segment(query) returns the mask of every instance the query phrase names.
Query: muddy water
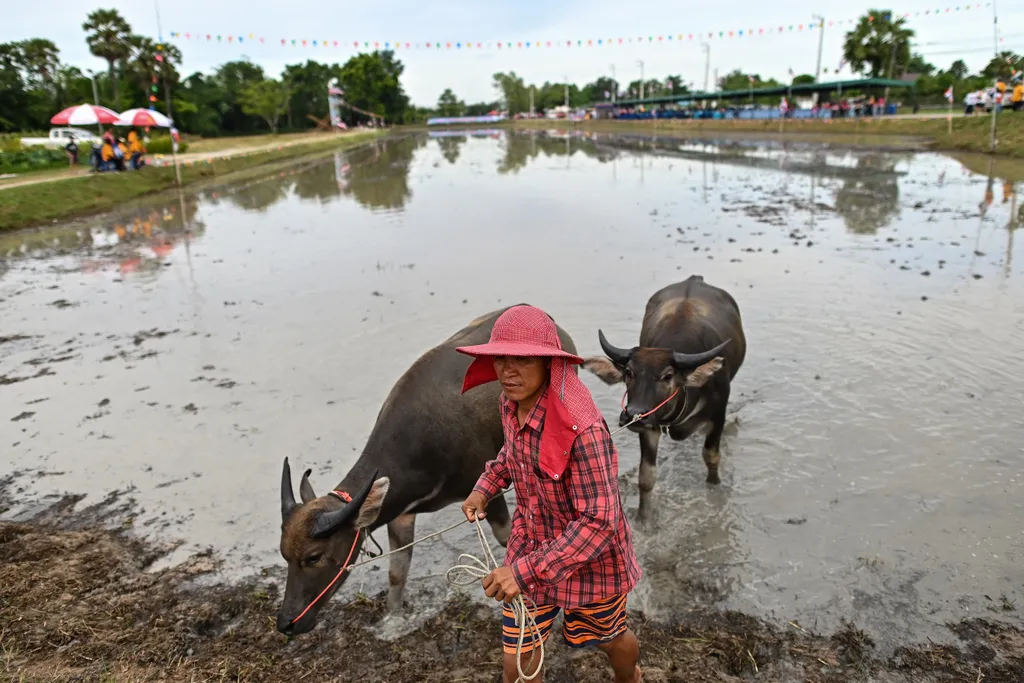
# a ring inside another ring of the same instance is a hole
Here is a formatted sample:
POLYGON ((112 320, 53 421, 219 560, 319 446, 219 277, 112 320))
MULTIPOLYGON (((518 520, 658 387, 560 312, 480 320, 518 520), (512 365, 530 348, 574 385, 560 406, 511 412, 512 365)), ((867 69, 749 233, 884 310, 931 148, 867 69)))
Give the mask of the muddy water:
MULTIPOLYGON (((187 541, 168 561, 200 548, 218 548, 230 577, 277 564, 278 480, 282 456, 312 470, 318 492, 335 484, 356 459, 390 385, 419 354, 483 312, 523 300, 544 307, 569 331, 584 354, 596 354, 598 326, 619 346, 635 344, 645 301, 657 288, 695 272, 733 293, 741 308, 750 347, 736 380, 720 488, 706 487, 699 440, 662 443, 656 520, 635 530, 645 577, 632 603, 656 619, 703 604, 760 614, 824 631, 849 618, 890 642, 942 635, 941 623, 969 615, 1017 619, 1024 606, 1024 479, 1021 454, 1024 357, 1024 254, 1013 231, 1024 219, 1015 184, 975 173, 942 155, 859 151, 800 144, 528 135, 510 138, 486 131, 474 136, 405 137, 300 164, 273 177, 224 186, 54 229, 0 237, 0 469, 33 472, 19 479, 23 501, 7 515, 26 516, 61 493, 88 494, 84 503, 123 489, 137 500, 136 530, 161 539, 187 541)), ((430 608, 446 594, 441 574, 475 536, 457 532, 417 550, 408 597, 416 608, 430 608)), ((635 516, 638 451, 635 435, 619 434, 624 501, 635 516)), ((344 593, 380 591, 387 575, 378 568, 353 576, 344 593)), ((610 421, 616 419, 621 393, 584 377, 610 421)), ((451 509, 419 520, 420 536, 458 519, 451 509)))

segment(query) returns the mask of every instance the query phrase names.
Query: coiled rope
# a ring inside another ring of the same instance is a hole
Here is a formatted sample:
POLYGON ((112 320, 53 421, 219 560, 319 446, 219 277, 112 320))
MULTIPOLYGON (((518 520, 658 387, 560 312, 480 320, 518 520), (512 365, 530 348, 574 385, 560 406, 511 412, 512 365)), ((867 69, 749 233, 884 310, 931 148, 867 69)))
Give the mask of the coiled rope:
MULTIPOLYGON (((509 602, 510 607, 513 612, 519 632, 515 651, 518 681, 531 681, 540 674, 544 658, 542 634, 534 616, 538 608, 532 599, 521 593, 509 602), (526 668, 533 672, 528 675, 524 672, 522 662, 522 649, 528 633, 534 645, 526 668)), ((468 586, 476 583, 501 566, 496 560, 488 544, 479 519, 473 526, 476 530, 482 551, 483 559, 468 553, 459 554, 458 563, 446 571, 446 578, 451 585, 468 586)))

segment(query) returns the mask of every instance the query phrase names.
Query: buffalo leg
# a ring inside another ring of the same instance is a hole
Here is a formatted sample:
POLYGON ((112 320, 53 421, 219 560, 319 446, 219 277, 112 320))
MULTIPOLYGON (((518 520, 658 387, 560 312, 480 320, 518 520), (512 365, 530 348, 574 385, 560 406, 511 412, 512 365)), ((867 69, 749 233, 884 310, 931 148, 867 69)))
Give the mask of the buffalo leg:
POLYGON ((652 510, 652 492, 655 485, 657 474, 657 456, 660 439, 660 429, 647 429, 639 433, 641 458, 638 481, 640 494, 640 502, 639 511, 642 519, 648 518, 652 510))
POLYGON ((511 527, 509 511, 503 493, 488 503, 486 519, 490 525, 492 532, 502 547, 506 547, 511 533, 511 527))
POLYGON ((388 606, 389 612, 396 613, 402 610, 404 602, 404 591, 408 577, 413 551, 412 546, 399 552, 394 552, 398 549, 413 542, 415 531, 415 514, 402 514, 387 524, 390 550, 395 554, 390 555, 389 574, 389 587, 388 606))
POLYGON ((721 400, 711 412, 711 427, 706 437, 703 450, 703 456, 708 472, 706 482, 710 484, 720 484, 719 476, 720 452, 720 442, 725 427, 727 400, 721 400))

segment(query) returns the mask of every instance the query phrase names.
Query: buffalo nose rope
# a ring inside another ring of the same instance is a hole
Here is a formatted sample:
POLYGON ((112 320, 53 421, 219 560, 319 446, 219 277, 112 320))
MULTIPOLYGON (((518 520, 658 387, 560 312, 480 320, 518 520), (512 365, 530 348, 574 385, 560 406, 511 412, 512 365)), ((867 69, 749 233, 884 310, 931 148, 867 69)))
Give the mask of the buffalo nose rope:
MULTIPOLYGON (((544 659, 544 648, 541 638, 541 633, 535 619, 536 606, 532 600, 520 593, 509 604, 515 616, 517 626, 519 630, 516 648, 516 662, 519 681, 531 681, 539 675, 544 659), (528 632, 531 636, 531 641, 535 646, 531 653, 527 667, 533 673, 528 675, 523 671, 522 660, 522 648, 528 632)), ((458 563, 447 571, 446 578, 452 585, 467 586, 474 584, 489 575, 491 571, 501 566, 496 560, 486 540, 482 526, 478 521, 473 525, 476 530, 482 551, 483 559, 468 553, 459 554, 458 563)))

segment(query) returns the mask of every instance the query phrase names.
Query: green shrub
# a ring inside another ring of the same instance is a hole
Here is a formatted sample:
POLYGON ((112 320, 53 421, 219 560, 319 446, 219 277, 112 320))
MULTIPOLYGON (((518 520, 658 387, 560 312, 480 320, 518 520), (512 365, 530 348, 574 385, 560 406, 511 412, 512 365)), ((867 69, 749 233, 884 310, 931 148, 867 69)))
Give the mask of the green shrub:
POLYGON ((16 134, 0 134, 0 153, 9 152, 21 151, 21 136, 16 134))
MULTIPOLYGON (((146 144, 147 152, 151 154, 171 154, 172 150, 171 137, 168 135, 160 135, 156 136, 152 136, 149 143, 146 144)), ((179 141, 178 153, 184 153, 188 148, 188 143, 183 140, 179 141)))
MULTIPOLYGON (((47 148, 38 146, 25 149, 20 149, 10 152, 0 147, 0 173, 21 173, 66 167, 68 163, 67 155, 64 148, 47 148)), ((87 144, 79 145, 79 165, 88 165, 91 146, 87 144)))

